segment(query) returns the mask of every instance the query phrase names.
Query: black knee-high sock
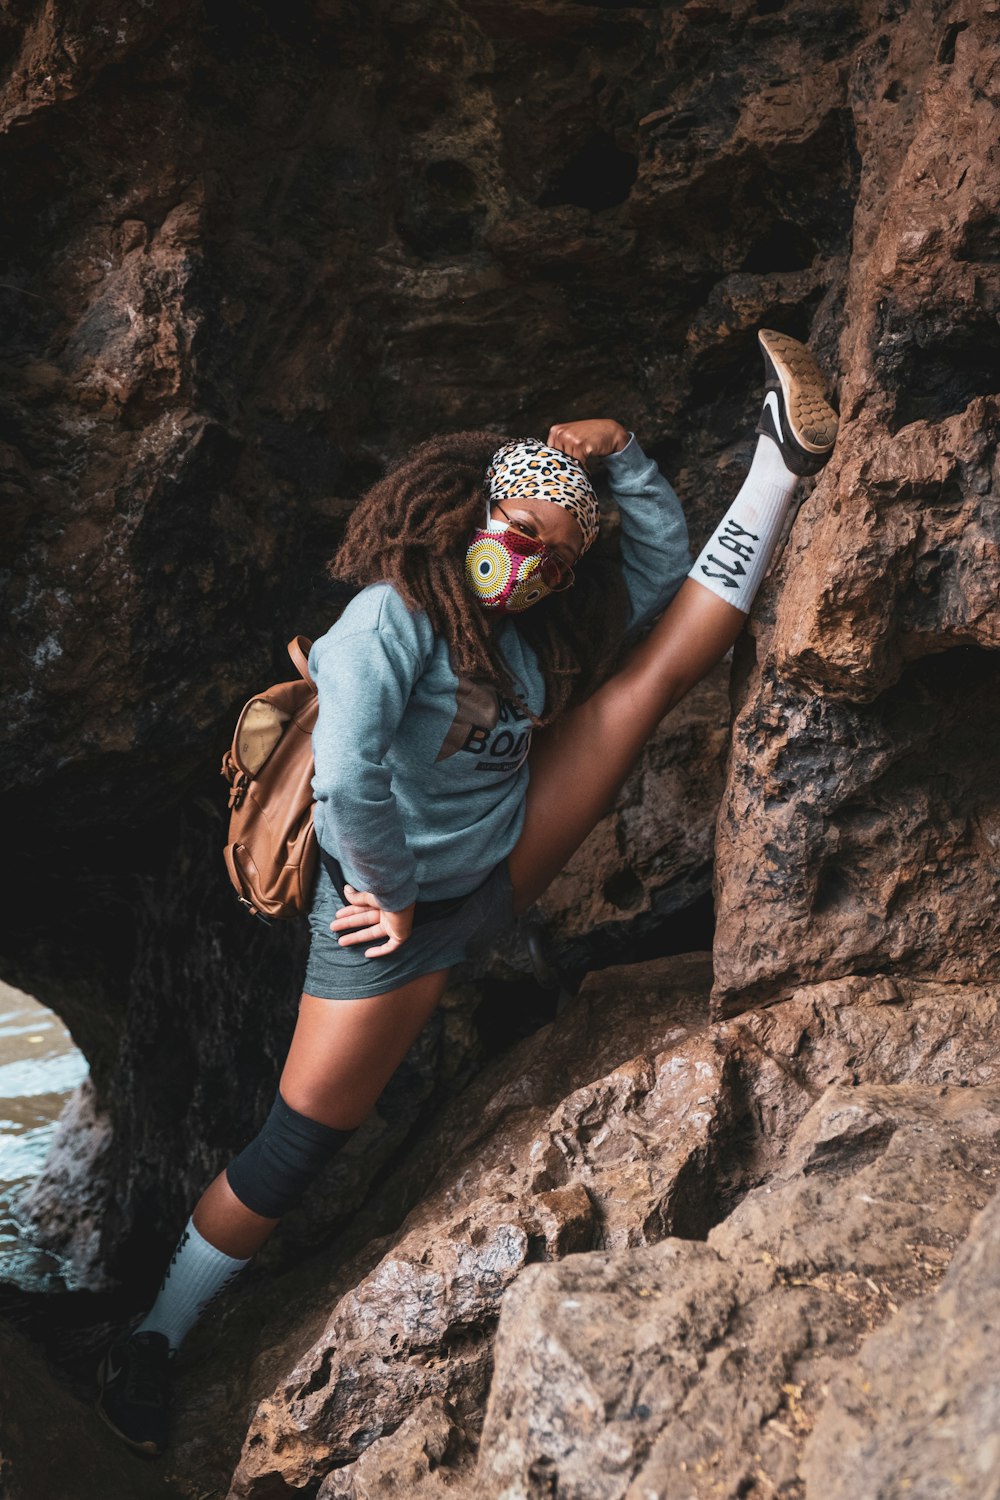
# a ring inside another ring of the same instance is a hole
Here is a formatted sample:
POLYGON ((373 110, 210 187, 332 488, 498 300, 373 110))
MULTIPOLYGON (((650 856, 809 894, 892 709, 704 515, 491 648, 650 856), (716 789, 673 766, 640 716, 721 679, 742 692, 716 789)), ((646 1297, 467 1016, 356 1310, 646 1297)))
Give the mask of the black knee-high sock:
MULTIPOLYGON (((353 1132, 327 1126, 292 1109, 278 1093, 265 1125, 227 1168, 227 1180, 242 1204, 264 1218, 279 1219, 301 1196, 304 1190, 353 1132)), ((174 1352, 207 1306, 250 1261, 231 1256, 202 1237, 191 1217, 183 1231, 152 1309, 133 1332, 161 1332, 167 1337, 174 1352)))

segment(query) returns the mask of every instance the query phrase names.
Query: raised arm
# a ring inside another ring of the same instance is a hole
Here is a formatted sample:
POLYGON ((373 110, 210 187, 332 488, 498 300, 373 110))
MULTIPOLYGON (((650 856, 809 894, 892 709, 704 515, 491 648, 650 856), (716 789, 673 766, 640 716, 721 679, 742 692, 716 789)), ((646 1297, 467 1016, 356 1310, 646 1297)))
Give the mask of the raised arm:
POLYGON ((635 437, 619 423, 607 418, 555 425, 548 434, 548 443, 586 463, 603 458, 612 498, 621 516, 621 550, 623 574, 630 601, 629 628, 644 624, 660 613, 672 599, 692 566, 687 527, 677 494, 653 461, 642 450, 635 437))

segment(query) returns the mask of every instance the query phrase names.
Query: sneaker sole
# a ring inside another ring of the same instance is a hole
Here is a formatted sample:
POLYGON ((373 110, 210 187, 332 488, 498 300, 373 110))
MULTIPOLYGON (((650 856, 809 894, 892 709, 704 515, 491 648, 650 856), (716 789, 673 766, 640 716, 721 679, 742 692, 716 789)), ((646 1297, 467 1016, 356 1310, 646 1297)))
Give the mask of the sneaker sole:
POLYGON ((768 329, 760 329, 758 333, 758 340, 780 383, 788 422, 794 439, 806 453, 817 456, 828 454, 835 442, 840 420, 826 398, 826 378, 808 348, 790 336, 768 329))
POLYGON ((99 1393, 95 1403, 96 1410, 101 1418, 118 1439, 124 1443, 135 1452, 146 1458, 161 1457, 165 1450, 155 1445, 151 1440, 140 1442, 131 1438, 114 1423, 103 1406, 103 1398, 106 1370, 106 1357, 102 1357, 97 1373, 99 1393))

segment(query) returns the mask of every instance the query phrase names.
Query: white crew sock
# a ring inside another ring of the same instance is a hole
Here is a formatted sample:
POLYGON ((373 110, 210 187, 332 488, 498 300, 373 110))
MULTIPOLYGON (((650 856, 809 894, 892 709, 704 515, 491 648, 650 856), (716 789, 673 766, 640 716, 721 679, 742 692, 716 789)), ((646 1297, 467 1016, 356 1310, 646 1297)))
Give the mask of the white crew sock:
POLYGON ((748 475, 732 504, 694 564, 689 576, 743 612, 749 612, 753 599, 766 571, 783 526, 798 478, 785 467, 776 443, 768 435, 760 435, 748 475))
POLYGON ((153 1307, 132 1333, 152 1331, 166 1334, 173 1354, 208 1304, 248 1262, 230 1256, 213 1246, 200 1234, 191 1217, 181 1235, 153 1307))

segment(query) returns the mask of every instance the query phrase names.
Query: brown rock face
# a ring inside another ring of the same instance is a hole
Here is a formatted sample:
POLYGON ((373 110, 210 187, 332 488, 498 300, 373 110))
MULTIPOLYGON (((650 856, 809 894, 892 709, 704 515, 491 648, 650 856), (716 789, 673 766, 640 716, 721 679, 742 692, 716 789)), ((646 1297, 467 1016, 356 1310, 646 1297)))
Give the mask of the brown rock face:
POLYGON ((1000 1321, 1000 1286, 996 1253, 1000 1229, 1000 1195, 995 1194, 955 1257, 936 1295, 915 1303, 865 1344, 859 1355, 834 1380, 831 1395, 808 1442, 802 1467, 809 1486, 835 1500, 858 1494, 861 1487, 928 1500, 947 1493, 957 1480, 987 1500, 1000 1495, 1000 1451, 995 1416, 1000 1400, 1000 1381, 995 1360, 982 1357, 983 1345, 1000 1321))
MULTIPOLYGON (((98 1096, 114 1123, 103 1253, 117 1275, 162 1256, 195 1194, 265 1110, 294 1013, 303 953, 294 934, 252 930, 234 905, 218 861, 224 821, 216 767, 240 702, 283 670, 283 641, 327 628, 339 599, 321 574, 354 496, 409 444, 445 427, 540 432, 564 417, 605 411, 626 420, 679 483, 697 539, 732 494, 748 456, 759 378, 753 327, 770 321, 833 348, 857 170, 841 73, 866 30, 856 11, 801 5, 795 27, 747 2, 730 13, 548 5, 334 6, 165 7, 107 28, 78 0, 24 6, 0 24, 8 71, 0 109, 0 169, 9 211, 2 235, 4 526, 12 551, 6 598, 14 629, 0 646, 6 703, 2 818, 20 865, 2 942, 5 973, 64 1014, 92 1063, 98 1096), (807 84, 773 91, 780 71, 807 84)), ((686 830, 650 808, 622 819, 650 848, 612 853, 596 908, 589 892, 574 908, 608 926, 646 915, 645 876, 674 903, 705 888, 709 801, 699 766, 690 799, 672 770, 661 780, 690 807, 686 830)), ((694 754, 717 755, 721 716, 691 738, 694 754)))
MULTIPOLYGON (((998 1136, 998 1091, 901 1087, 828 1090, 818 1101, 791 1140, 787 1165, 768 1186, 752 1193, 704 1245, 673 1240, 649 1249, 586 1256, 528 1269, 505 1299, 496 1345, 496 1365, 475 1479, 482 1500, 532 1492, 543 1483, 578 1500, 632 1500, 680 1492, 696 1500, 758 1492, 802 1495, 798 1458, 829 1379, 852 1361, 860 1338, 898 1310, 896 1299, 933 1284, 940 1271, 939 1253, 963 1237, 993 1184, 998 1136), (927 1224, 927 1197, 949 1208, 934 1225, 927 1224)), ((978 1417, 964 1417, 970 1446, 942 1452, 935 1471, 941 1481, 950 1455, 961 1473, 977 1444, 996 1477, 984 1407, 997 1382, 978 1378, 978 1417)), ((873 1412, 881 1400, 896 1410, 893 1384, 908 1367, 909 1350, 885 1330, 879 1391, 864 1388, 873 1412)), ((856 1442, 845 1444, 841 1433, 840 1460, 855 1481, 837 1494, 880 1494, 856 1442)), ((831 1494, 821 1459, 809 1497, 831 1494)), ((922 1474, 918 1494, 947 1494, 947 1483, 937 1491, 922 1474)), ((898 1477, 887 1452, 884 1473, 890 1485, 898 1477)), ((924 1403, 936 1415, 946 1397, 940 1384, 938 1400, 924 1403)))
POLYGON ((995 5, 979 5, 945 15, 923 10, 924 28, 889 27, 856 54, 852 99, 863 162, 839 353, 843 426, 833 461, 804 507, 754 625, 755 661, 745 663, 717 844, 716 997, 725 1011, 828 975, 886 970, 954 979, 995 976, 1000 903, 996 858, 1000 813, 991 747, 997 736, 1000 548, 996 462, 1000 381, 1000 286, 995 128, 1000 21, 995 5))
MULTIPOLYGON (((811 1422, 827 1372, 896 1306, 927 1289, 926 1265, 938 1275, 995 1183, 998 1137, 994 1041, 1000 987, 850 980, 811 987, 785 1003, 712 1027, 707 1020, 708 964, 693 955, 591 975, 574 1006, 481 1075, 451 1107, 406 1170, 417 1206, 317 1329, 315 1309, 297 1327, 278 1312, 267 1360, 286 1371, 257 1405, 231 1485, 233 1498, 293 1495, 323 1479, 325 1498, 373 1495, 405 1471, 419 1496, 454 1482, 486 1496, 513 1482, 530 1492, 527 1473, 558 1439, 577 1456, 555 1465, 570 1494, 609 1496, 686 1397, 720 1328, 745 1308, 756 1360, 740 1357, 740 1332, 705 1367, 739 1388, 740 1413, 717 1439, 737 1494, 756 1411, 782 1419, 782 1381, 809 1380, 811 1422), (571 1360, 544 1400, 540 1388, 576 1334, 555 1318, 565 1278, 607 1287, 580 1330, 578 1352, 591 1374, 571 1360), (638 1268, 649 1264, 671 1289, 671 1318, 693 1320, 688 1344, 678 1341, 634 1292, 638 1268), (541 1272, 557 1281, 530 1334, 517 1320, 492 1372, 497 1319, 532 1298, 541 1272), (587 1467, 595 1446, 620 1454, 619 1468, 587 1467), (480 1468, 473 1470, 487 1395, 489 1399, 480 1468), (836 1346, 829 1362, 810 1363, 815 1347, 836 1346), (676 1350, 679 1385, 670 1387, 669 1351, 676 1350), (632 1369, 634 1389, 611 1396, 632 1369), (538 1349, 538 1385, 527 1377, 538 1349), (420 1451, 441 1456, 421 1467, 420 1451), (630 1401, 647 1411, 627 1417, 630 1401)), ((202 1422, 218 1427, 193 1386, 184 1399, 185 1471, 208 1460, 202 1422)), ((692 1465, 700 1433, 714 1430, 707 1407, 704 1423, 681 1424, 692 1465)), ((769 1437, 769 1463, 784 1443, 779 1426, 769 1437)), ((709 1404, 729 1400, 711 1374, 709 1404)), ((662 1470, 651 1487, 669 1494, 662 1470)))
MULTIPOLYGON (((714 1024, 707 958, 592 976, 572 1007, 482 1072, 471 989, 437 1015, 369 1122, 226 1307, 213 1309, 178 1367, 178 1437, 165 1482, 182 1494, 251 1497, 544 1493, 665 1494, 680 1472, 696 1500, 716 1492, 822 1500, 858 1491, 860 1473, 928 1485, 958 1463, 996 1494, 990 1370, 994 1208, 969 1227, 995 1185, 999 809, 996 784, 1000 239, 996 150, 1000 25, 997 0, 741 0, 664 6, 475 0, 154 5, 118 16, 90 0, 20 0, 0 18, 0 523, 6 543, 0 818, 17 867, 6 894, 0 969, 62 1014, 93 1065, 88 1158, 69 1140, 37 1200, 64 1243, 144 1303, 194 1197, 265 1113, 293 1020, 304 955, 302 932, 261 930, 237 912, 222 871, 219 757, 247 693, 284 672, 283 641, 326 629, 342 599, 321 571, 357 495, 412 443, 444 428, 544 434, 552 421, 606 413, 629 423, 679 487, 696 547, 743 479, 759 397, 758 325, 807 338, 839 389, 843 431, 832 464, 809 491, 735 658, 733 731, 715 848, 714 1024), (963 1410, 935 1410, 943 1370, 963 1410), (72 1199, 81 1160, 94 1179, 72 1199)), ((646 939, 706 886, 725 717, 717 679, 657 739, 619 806, 547 899, 559 942, 581 968, 646 939)), ((93 1432, 93 1415, 5 1331, 0 1488, 134 1496, 134 1473, 93 1432), (43 1407, 77 1467, 46 1470, 30 1422, 43 1407)))

